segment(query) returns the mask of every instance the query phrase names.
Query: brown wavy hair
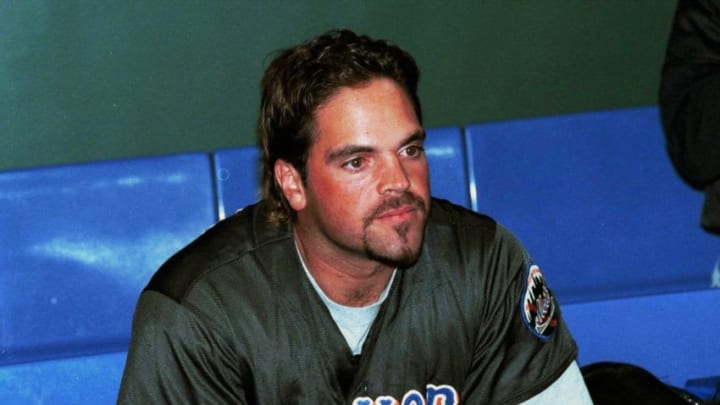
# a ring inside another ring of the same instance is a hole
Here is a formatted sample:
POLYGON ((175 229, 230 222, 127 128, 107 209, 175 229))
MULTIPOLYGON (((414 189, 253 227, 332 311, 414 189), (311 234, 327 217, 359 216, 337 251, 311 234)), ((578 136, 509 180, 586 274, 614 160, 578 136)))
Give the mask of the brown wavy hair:
POLYGON ((418 120, 422 122, 421 106, 417 94, 417 89, 420 73, 414 58, 408 53, 389 41, 373 39, 346 29, 332 30, 292 48, 279 51, 266 70, 261 82, 261 102, 257 128, 258 142, 262 149, 261 185, 263 198, 269 210, 270 222, 280 225, 294 220, 295 215, 274 177, 274 164, 280 158, 292 164, 306 182, 306 158, 314 138, 314 114, 317 108, 340 88, 358 86, 376 78, 388 78, 393 80, 406 92, 413 104, 418 120))

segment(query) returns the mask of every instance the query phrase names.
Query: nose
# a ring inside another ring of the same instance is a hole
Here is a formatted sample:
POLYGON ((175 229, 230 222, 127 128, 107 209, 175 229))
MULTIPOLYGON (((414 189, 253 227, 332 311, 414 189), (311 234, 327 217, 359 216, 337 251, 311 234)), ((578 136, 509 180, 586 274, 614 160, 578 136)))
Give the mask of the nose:
POLYGON ((406 169, 398 157, 388 158, 383 166, 383 170, 379 174, 378 190, 380 194, 383 194, 393 192, 402 192, 407 190, 410 186, 410 181, 406 169))

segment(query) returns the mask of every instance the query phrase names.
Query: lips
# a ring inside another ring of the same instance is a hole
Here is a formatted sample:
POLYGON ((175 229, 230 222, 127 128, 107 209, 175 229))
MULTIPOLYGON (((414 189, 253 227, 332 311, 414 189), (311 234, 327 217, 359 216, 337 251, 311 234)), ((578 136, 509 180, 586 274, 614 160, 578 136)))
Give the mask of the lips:
POLYGON ((383 220, 388 219, 400 219, 404 220, 415 212, 416 208, 413 206, 405 205, 398 208, 387 210, 378 215, 375 216, 375 219, 383 220))
POLYGON ((363 227, 366 228, 374 221, 378 220, 401 223, 418 217, 418 213, 422 213, 426 212, 425 203, 421 198, 409 192, 406 192, 397 197, 388 199, 383 201, 363 219, 363 227))

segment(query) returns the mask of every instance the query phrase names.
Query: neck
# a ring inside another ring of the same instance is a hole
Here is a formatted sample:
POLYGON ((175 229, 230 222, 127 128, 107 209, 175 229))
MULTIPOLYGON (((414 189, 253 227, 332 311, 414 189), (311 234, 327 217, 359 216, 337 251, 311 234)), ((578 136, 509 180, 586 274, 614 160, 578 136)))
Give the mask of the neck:
POLYGON ((342 305, 356 307, 371 305, 377 301, 387 285, 395 268, 366 258, 355 258, 347 255, 333 254, 324 250, 314 249, 312 243, 307 243, 307 239, 302 237, 296 229, 294 237, 298 251, 308 270, 324 293, 333 301, 342 305))

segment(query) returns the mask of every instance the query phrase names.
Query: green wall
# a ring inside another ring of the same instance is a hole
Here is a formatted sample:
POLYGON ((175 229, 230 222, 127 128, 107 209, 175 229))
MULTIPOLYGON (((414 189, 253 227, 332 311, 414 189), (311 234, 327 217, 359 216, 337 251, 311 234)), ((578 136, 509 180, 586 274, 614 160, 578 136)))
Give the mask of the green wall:
POLYGON ((420 90, 427 127, 465 124, 513 118, 654 104, 663 54, 675 5, 673 0, 580 0, 370 1, 162 1, 0 0, 0 170, 6 169, 221 148, 254 143, 254 127, 258 106, 258 82, 271 51, 286 47, 333 27, 344 26, 378 37, 389 38, 415 54, 423 72, 420 90))

